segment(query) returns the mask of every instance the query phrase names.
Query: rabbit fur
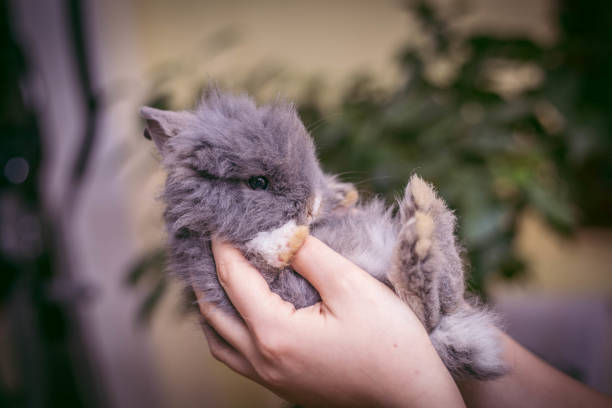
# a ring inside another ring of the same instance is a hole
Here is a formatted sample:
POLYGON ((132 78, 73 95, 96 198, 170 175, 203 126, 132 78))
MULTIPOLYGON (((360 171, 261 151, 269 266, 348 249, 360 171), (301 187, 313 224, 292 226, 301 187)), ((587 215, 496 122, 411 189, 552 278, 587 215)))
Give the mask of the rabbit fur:
POLYGON ((300 309, 320 301, 317 291, 290 267, 291 258, 310 233, 390 287, 410 306, 428 331, 433 345, 450 372, 456 377, 495 378, 505 373, 494 315, 476 303, 466 300, 464 270, 455 236, 455 217, 431 186, 416 175, 412 176, 395 211, 378 199, 360 202, 353 186, 323 172, 316 157, 314 144, 291 103, 281 101, 258 107, 250 96, 227 93, 213 86, 208 88, 195 110, 174 112, 143 107, 140 114, 146 121, 145 136, 152 139, 160 152, 167 175, 163 196, 170 254, 169 270, 189 287, 204 292, 206 300, 230 313, 236 313, 218 281, 210 244, 212 236, 232 243, 260 271, 271 290, 300 309))

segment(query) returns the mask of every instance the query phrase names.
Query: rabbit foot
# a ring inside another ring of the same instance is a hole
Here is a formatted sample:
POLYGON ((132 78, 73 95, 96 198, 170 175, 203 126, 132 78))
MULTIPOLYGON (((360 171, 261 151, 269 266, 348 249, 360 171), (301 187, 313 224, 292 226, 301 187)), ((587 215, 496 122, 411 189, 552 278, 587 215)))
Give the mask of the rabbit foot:
POLYGON ((429 331, 436 327, 442 315, 453 312, 463 303, 464 286, 463 281, 463 272, 454 237, 454 217, 441 199, 437 197, 432 187, 417 176, 413 176, 407 186, 404 197, 400 204, 400 214, 402 225, 399 235, 393 265, 389 274, 389 278, 396 292, 413 310, 429 331))

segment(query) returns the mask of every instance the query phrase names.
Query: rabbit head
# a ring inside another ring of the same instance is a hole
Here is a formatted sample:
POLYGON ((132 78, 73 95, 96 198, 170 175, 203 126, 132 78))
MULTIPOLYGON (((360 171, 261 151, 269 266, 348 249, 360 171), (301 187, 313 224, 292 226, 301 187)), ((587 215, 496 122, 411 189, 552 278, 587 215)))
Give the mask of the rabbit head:
POLYGON ((329 191, 328 177, 323 174, 316 157, 313 143, 292 105, 282 102, 258 107, 249 96, 224 93, 215 88, 209 88, 198 105, 193 111, 164 111, 147 107, 141 108, 141 114, 146 121, 145 136, 153 140, 161 154, 167 173, 166 187, 163 196, 167 206, 165 215, 170 237, 189 235, 214 236, 260 254, 272 265, 279 267, 285 265, 308 233, 308 226, 325 207, 332 205, 329 197, 338 193, 329 191))

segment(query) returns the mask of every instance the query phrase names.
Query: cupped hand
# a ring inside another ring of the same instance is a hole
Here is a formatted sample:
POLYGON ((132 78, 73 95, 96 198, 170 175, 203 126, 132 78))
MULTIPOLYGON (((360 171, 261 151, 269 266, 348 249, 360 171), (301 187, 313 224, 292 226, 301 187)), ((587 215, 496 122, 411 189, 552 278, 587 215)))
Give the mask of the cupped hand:
POLYGON ((313 237, 309 237, 293 259, 292 266, 317 289, 322 299, 318 304, 298 310, 272 292, 263 278, 236 249, 224 243, 212 242, 219 280, 242 319, 226 314, 209 303, 198 293, 201 312, 210 326, 204 329, 212 355, 239 373, 263 385, 287 400, 307 406, 377 406, 400 407, 441 406, 445 407, 464 406, 457 387, 433 348, 425 330, 411 310, 387 287, 313 237))

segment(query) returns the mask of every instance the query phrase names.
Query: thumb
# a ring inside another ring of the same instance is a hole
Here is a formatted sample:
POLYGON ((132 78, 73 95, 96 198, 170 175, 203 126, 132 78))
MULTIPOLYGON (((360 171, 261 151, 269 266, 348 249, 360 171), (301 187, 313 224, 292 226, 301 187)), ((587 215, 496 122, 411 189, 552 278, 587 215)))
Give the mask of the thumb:
POLYGON ((353 263, 339 254, 315 237, 308 236, 302 246, 293 258, 292 265, 295 270, 313 285, 320 295, 324 303, 329 306, 343 302, 350 298, 355 298, 365 279, 377 281, 364 271, 353 263))

